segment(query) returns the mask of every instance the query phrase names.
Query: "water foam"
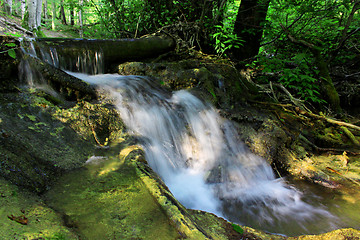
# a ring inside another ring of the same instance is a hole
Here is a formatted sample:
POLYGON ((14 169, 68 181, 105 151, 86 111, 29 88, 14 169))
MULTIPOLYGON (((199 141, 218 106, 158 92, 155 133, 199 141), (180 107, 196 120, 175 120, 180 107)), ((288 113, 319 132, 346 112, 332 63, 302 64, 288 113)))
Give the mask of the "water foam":
MULTIPOLYGON (((329 213, 320 208, 315 208, 301 200, 302 196, 296 189, 288 185, 281 179, 276 179, 270 166, 265 160, 251 153, 241 141, 231 122, 221 117, 214 108, 200 100, 188 92, 183 90, 172 93, 167 92, 155 85, 147 78, 136 76, 123 76, 112 74, 90 76, 72 72, 74 76, 107 90, 116 102, 116 106, 124 122, 131 133, 142 138, 142 142, 148 163, 162 178, 177 199, 186 207, 215 213, 226 218, 230 216, 235 211, 240 211, 244 218, 250 218, 256 221, 261 225, 274 225, 281 221, 286 223, 291 219, 302 228, 302 223, 314 219, 331 217, 329 213)), ((246 221, 237 218, 238 222, 246 221)))

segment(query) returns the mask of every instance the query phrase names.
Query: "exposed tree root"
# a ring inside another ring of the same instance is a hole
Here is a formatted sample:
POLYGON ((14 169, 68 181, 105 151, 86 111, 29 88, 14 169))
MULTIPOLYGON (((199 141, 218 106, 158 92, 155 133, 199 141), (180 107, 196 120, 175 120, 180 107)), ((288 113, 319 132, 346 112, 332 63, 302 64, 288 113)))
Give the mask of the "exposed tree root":
POLYGON ((355 125, 348 123, 336 120, 323 116, 319 115, 309 112, 303 110, 297 107, 296 106, 295 110, 297 113, 306 116, 311 117, 317 119, 326 121, 329 123, 337 125, 342 126, 353 129, 354 130, 360 131, 360 126, 355 125))

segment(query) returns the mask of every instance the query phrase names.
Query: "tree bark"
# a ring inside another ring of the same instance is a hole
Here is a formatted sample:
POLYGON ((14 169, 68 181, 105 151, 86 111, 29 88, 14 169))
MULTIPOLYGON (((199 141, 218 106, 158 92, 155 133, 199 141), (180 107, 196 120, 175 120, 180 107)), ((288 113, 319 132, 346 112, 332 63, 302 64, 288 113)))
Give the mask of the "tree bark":
POLYGON ((5 6, 5 12, 9 15, 11 15, 13 12, 13 0, 6 0, 6 2, 4 6, 5 6))
POLYGON ((59 56, 65 57, 68 59, 76 59, 79 54, 83 55, 84 49, 92 51, 103 51, 103 58, 105 65, 109 66, 109 65, 132 60, 140 60, 146 58, 155 57, 166 52, 174 50, 175 46, 174 38, 164 35, 162 36, 152 36, 136 39, 101 40, 89 40, 67 39, 39 38, 37 39, 39 44, 43 44, 55 48, 59 56))
POLYGON ((36 3, 37 1, 36 6, 36 28, 38 29, 41 25, 42 8, 42 0, 37 0, 36 3))
POLYGON ((42 75, 44 79, 46 79, 47 83, 57 91, 61 93, 66 100, 72 101, 76 100, 83 99, 89 100, 96 99, 96 92, 94 87, 85 82, 74 77, 55 67, 36 58, 29 56, 24 57, 29 63, 32 69, 39 71, 42 75))
POLYGON ((37 28, 36 23, 36 7, 37 1, 35 0, 29 0, 28 3, 28 11, 29 15, 28 26, 30 30, 31 31, 32 31, 37 28))
POLYGON ((44 0, 43 6, 44 4, 43 8, 44 12, 44 19, 46 19, 47 21, 48 17, 48 4, 47 0, 44 0))
POLYGON ((245 41, 243 46, 239 48, 233 48, 234 57, 238 60, 244 60, 252 57, 258 54, 261 40, 263 32, 263 25, 265 21, 270 0, 242 0, 239 8, 234 27, 234 33, 245 41))
POLYGON ((55 30, 56 28, 55 24, 56 18, 56 4, 54 0, 52 3, 52 30, 55 30))
POLYGON ((62 24, 67 25, 66 16, 65 17, 65 12, 63 4, 64 4, 63 1, 64 0, 61 0, 60 7, 60 15, 62 24))
POLYGON ((20 6, 21 8, 21 15, 22 21, 24 19, 26 7, 26 1, 24 0, 20 0, 21 4, 20 6))
POLYGON ((75 25, 74 16, 75 15, 73 3, 72 5, 71 3, 70 8, 70 15, 69 13, 70 17, 70 25, 74 26, 75 25))
POLYGON ((82 16, 83 12, 82 14, 83 9, 82 11, 83 4, 83 0, 81 0, 79 1, 80 9, 78 14, 79 16, 79 22, 80 30, 79 34, 82 39, 83 36, 83 14, 82 16))

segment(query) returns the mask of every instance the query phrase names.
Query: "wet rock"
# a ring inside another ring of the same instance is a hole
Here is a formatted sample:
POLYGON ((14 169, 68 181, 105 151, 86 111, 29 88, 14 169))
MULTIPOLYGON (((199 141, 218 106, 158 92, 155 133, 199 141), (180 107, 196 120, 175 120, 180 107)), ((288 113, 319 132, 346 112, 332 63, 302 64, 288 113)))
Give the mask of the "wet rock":
POLYGON ((48 188, 55 179, 57 175, 64 171, 78 167, 86 160, 93 150, 93 145, 83 140, 71 129, 58 120, 54 119, 50 109, 55 106, 43 98, 39 98, 34 94, 24 92, 19 94, 2 94, 0 98, 0 130, 2 133, 0 137, 1 143, 0 150, 1 157, 0 168, 1 175, 10 180, 17 185, 25 187, 36 192, 41 192, 48 188))
POLYGON ((164 86, 174 90, 187 89, 191 89, 204 98, 216 105, 220 105, 230 107, 231 103, 238 102, 243 102, 247 96, 249 96, 248 92, 252 89, 251 84, 239 74, 233 66, 229 63, 219 63, 217 64, 210 61, 203 61, 192 59, 173 62, 161 62, 157 63, 131 62, 124 63, 118 66, 116 70, 119 73, 125 75, 141 75, 150 77, 164 86), (198 88, 202 91, 197 91, 198 88))
POLYGON ((354 229, 348 228, 346 229, 342 229, 331 231, 331 232, 318 235, 298 236, 300 237, 289 238, 289 240, 356 240, 360 239, 360 231, 354 229))
POLYGON ((77 235, 72 232, 72 230, 64 226, 60 215, 46 205, 39 197, 32 193, 20 188, 17 186, 1 178, 0 179, 0 234, 2 239, 77 239, 77 235), (26 219, 27 224, 22 224, 16 221, 15 220, 20 219, 26 219), (14 217, 14 221, 8 217, 14 217))

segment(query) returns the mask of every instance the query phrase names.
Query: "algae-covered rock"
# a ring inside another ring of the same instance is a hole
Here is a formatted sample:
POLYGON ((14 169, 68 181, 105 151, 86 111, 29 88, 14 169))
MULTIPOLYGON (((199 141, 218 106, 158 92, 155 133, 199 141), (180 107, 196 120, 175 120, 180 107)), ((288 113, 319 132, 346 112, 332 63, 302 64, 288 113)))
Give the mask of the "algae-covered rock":
POLYGON ((46 206, 46 204, 37 196, 1 178, 0 179, 0 233, 1 239, 78 239, 77 235, 73 233, 70 229, 64 226, 61 216, 52 209, 46 206))
POLYGON ((70 227, 75 228, 77 233, 84 239, 178 239, 182 237, 178 232, 176 227, 169 220, 168 216, 161 208, 142 181, 137 175, 135 166, 131 162, 143 157, 137 146, 128 146, 128 142, 124 141, 115 145, 114 149, 109 149, 110 152, 120 151, 119 157, 106 157, 107 153, 103 151, 103 155, 91 158, 83 168, 64 175, 50 191, 45 196, 47 203, 59 212, 65 216, 65 224, 70 227))
POLYGON ((64 171, 79 167, 88 157, 92 155, 93 145, 85 141, 80 137, 70 128, 58 120, 54 119, 51 112, 54 107, 51 103, 26 91, 18 94, 2 94, 0 98, 0 144, 1 142, 0 151, 1 156, 0 169, 1 175, 16 184, 37 192, 41 192, 47 189, 55 179, 57 175, 64 171))
POLYGON ((349 228, 345 229, 340 229, 332 231, 331 232, 318 235, 312 235, 302 236, 291 238, 288 239, 291 240, 359 240, 360 238, 360 231, 354 229, 349 228))
POLYGON ((125 127, 118 113, 113 105, 107 102, 91 103, 84 101, 82 101, 77 103, 74 107, 66 109, 59 109, 55 112, 54 116, 61 121, 65 123, 77 132, 81 136, 88 141, 98 145, 106 145, 112 141, 116 141, 120 138, 127 136, 125 127))
POLYGON ((147 76, 152 78, 159 83, 173 90, 187 89, 198 90, 202 91, 195 91, 204 98, 216 105, 220 105, 226 107, 236 103, 244 102, 245 97, 249 97, 248 91, 252 90, 249 82, 245 79, 243 79, 233 66, 229 63, 217 63, 191 59, 174 62, 148 63, 129 62, 118 65, 117 72, 124 75, 138 75, 147 76))

